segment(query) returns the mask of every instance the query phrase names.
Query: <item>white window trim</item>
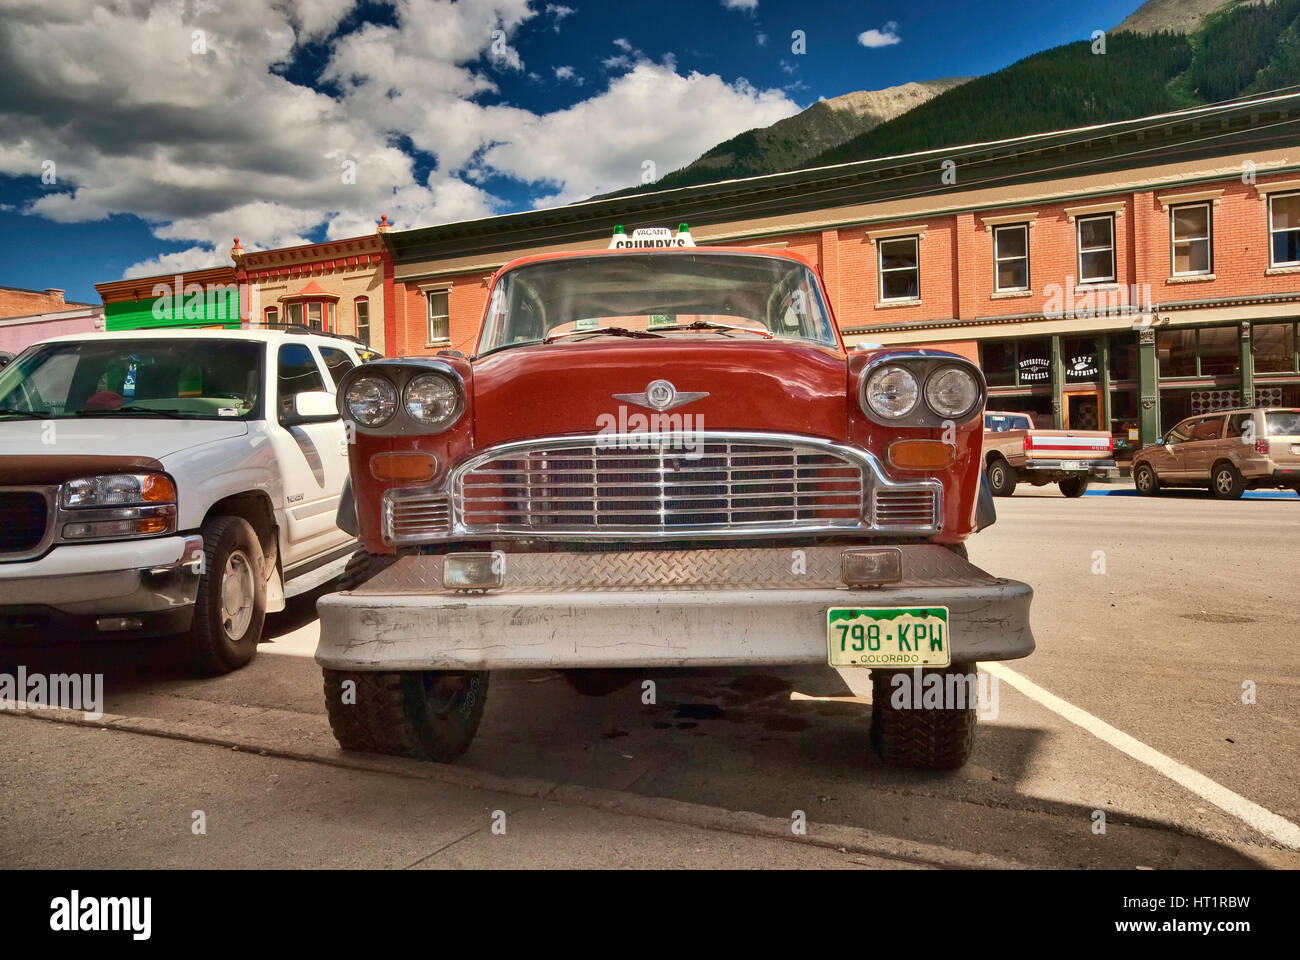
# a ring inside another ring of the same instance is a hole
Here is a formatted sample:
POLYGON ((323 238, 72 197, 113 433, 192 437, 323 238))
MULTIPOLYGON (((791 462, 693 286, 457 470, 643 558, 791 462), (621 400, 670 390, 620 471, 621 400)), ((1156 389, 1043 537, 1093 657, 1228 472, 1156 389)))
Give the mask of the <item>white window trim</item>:
POLYGON ((1210 275, 1214 273, 1213 228, 1213 204, 1207 199, 1197 202, 1183 203, 1167 207, 1170 233, 1170 272, 1172 277, 1194 277, 1210 275), (1183 238, 1194 242, 1203 240, 1208 244, 1208 269, 1180 271, 1175 269, 1175 218, 1178 211, 1189 207, 1203 207, 1206 211, 1206 235, 1202 237, 1183 238))
POLYGON ((1075 223, 1076 239, 1076 264, 1079 286, 1099 284, 1115 283, 1117 278, 1116 223, 1114 213, 1102 213, 1095 215, 1081 217, 1076 220, 1072 217, 1075 223), (1089 279, 1084 278, 1082 272, 1082 260, 1085 252, 1096 252, 1103 249, 1109 249, 1111 256, 1111 263, 1112 269, 1109 276, 1089 279), (1111 229, 1111 238, 1109 247, 1096 247, 1085 250, 1082 241, 1082 229, 1085 222, 1104 219, 1109 222, 1111 229))
POLYGON ((919 250, 921 235, 914 233, 902 233, 895 236, 884 237, 880 239, 889 240, 901 240, 910 239, 914 241, 915 257, 916 262, 914 267, 884 268, 883 263, 883 247, 877 243, 878 303, 916 303, 920 298, 920 262, 919 250), (900 273, 905 271, 915 271, 916 277, 916 296, 893 297, 886 297, 884 291, 884 281, 886 273, 900 273))
POLYGON ((450 342, 450 294, 452 286, 448 284, 432 284, 428 285, 422 285, 418 288, 424 297, 426 306, 426 345, 444 344, 450 342), (446 294, 447 298, 447 337, 433 338, 431 303, 429 299, 430 295, 439 293, 446 294))
POLYGON ((919 224, 909 226, 885 228, 866 231, 866 238, 873 244, 882 239, 893 239, 914 236, 919 240, 923 239, 928 229, 928 224, 919 224))
POLYGON ((1204 201, 1212 201, 1214 206, 1220 206, 1224 189, 1172 194, 1158 194, 1156 198, 1163 210, 1168 210, 1175 206, 1188 205, 1204 201))
POLYGON ((1029 240, 1031 223, 1022 221, 999 224, 992 228, 993 238, 993 280, 995 293, 1017 293, 1026 292, 1032 289, 1032 283, 1030 275, 1030 259, 1029 240), (1024 231, 1025 243, 1025 251, 1023 256, 1007 257, 1000 257, 998 253, 998 234, 1000 230, 1020 229, 1024 231), (999 265, 1003 262, 1021 260, 1025 260, 1026 272, 1026 281, 1025 285, 1002 287, 999 282, 999 265))
MULTIPOLYGON (((1285 270, 1289 268, 1300 267, 1300 260, 1278 261, 1273 260, 1274 248, 1274 234, 1284 232, 1291 232, 1296 228, 1287 228, 1279 231, 1273 227, 1273 211, 1272 204, 1275 199, 1286 198, 1293 196, 1300 196, 1300 192, 1292 193, 1269 194, 1266 198, 1266 224, 1268 231, 1269 268, 1275 270, 1285 270)), ((1296 181, 1296 185, 1300 185, 1300 181, 1296 181)))
POLYGON ((1115 201, 1070 207, 1064 208, 1064 213, 1072 224, 1079 218, 1088 218, 1095 215, 1112 214, 1116 219, 1121 218, 1126 208, 1127 200, 1115 201))
POLYGON ((1267 201, 1272 193, 1288 193, 1300 190, 1300 179, 1289 179, 1291 180, 1276 181, 1269 183, 1255 183, 1255 188, 1261 199, 1267 201))
POLYGON ((1034 211, 1022 213, 981 217, 981 223, 989 233, 994 233, 997 226, 1024 224, 1031 228, 1035 226, 1038 213, 1034 211))

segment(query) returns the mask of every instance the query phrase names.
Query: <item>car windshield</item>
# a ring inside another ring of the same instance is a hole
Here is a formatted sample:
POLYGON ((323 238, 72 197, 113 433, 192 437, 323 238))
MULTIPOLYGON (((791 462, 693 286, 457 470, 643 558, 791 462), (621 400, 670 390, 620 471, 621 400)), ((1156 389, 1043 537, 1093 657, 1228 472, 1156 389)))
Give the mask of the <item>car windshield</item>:
POLYGON ((637 253, 556 259, 522 266, 507 272, 494 287, 479 345, 479 354, 509 346, 553 341, 580 342, 603 330, 615 329, 614 335, 685 338, 710 330, 743 342, 772 338, 803 339, 827 345, 838 345, 813 272, 800 263, 777 256, 675 253, 637 253))
POLYGON ((1273 436, 1300 436, 1300 409, 1294 410, 1274 410, 1266 412, 1265 417, 1268 435, 1273 436))
POLYGON ((227 339, 140 339, 92 340, 43 344, 29 349, 0 371, 0 418, 39 416, 45 418, 110 416, 119 417, 174 417, 190 419, 244 419, 257 413, 262 375, 260 343, 227 339))
POLYGON ((1024 416, 1012 416, 997 414, 991 414, 985 416, 985 428, 994 432, 1005 432, 1013 430, 1027 430, 1032 428, 1028 418, 1024 416))

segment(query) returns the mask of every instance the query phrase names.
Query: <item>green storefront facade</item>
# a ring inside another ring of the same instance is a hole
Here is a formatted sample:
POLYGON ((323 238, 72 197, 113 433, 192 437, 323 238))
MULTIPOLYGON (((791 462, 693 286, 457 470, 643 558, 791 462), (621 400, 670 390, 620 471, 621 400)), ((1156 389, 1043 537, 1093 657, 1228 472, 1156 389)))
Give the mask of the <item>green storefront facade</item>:
POLYGON ((233 268, 215 268, 167 277, 153 277, 95 285, 105 304, 105 327, 107 331, 128 330, 156 327, 239 327, 241 315, 241 295, 233 268))

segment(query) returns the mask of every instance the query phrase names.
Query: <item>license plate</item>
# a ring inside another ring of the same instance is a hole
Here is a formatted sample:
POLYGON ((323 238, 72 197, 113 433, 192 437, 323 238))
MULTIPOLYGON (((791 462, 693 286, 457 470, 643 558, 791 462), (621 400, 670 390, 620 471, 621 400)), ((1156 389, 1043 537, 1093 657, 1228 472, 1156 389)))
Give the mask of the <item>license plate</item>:
POLYGON ((948 666, 950 661, 949 607, 912 608, 898 607, 874 608, 853 608, 833 607, 827 611, 828 663, 832 666, 899 667, 948 666))
POLYGON ((1081 469, 1082 465, 1081 461, 1073 460, 1066 460, 1061 462, 1061 469, 1069 471, 1076 471, 1081 469))
POLYGON ((1300 444, 1291 444, 1291 453, 1295 455, 1300 455, 1300 444))

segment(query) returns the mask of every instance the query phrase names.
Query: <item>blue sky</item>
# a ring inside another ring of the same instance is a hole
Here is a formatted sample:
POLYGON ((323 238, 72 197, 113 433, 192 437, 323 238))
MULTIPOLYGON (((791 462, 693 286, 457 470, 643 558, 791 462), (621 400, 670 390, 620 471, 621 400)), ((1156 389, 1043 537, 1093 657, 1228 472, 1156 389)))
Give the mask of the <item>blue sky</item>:
POLYGON ((649 162, 660 176, 743 129, 773 122, 822 98, 920 80, 992 72, 1032 53, 1112 27, 1137 7, 1137 0, 1025 3, 918 0, 908 3, 822 3, 738 0, 591 2, 587 0, 396 0, 288 0, 272 9, 258 0, 219 0, 214 11, 198 14, 182 0, 98 10, 92 0, 8 0, 0 31, 0 60, 11 64, 0 99, 0 286, 67 289, 69 299, 97 302, 93 282, 221 263, 235 234, 251 249, 367 233, 382 212, 404 228, 562 203, 637 183, 649 162), (806 54, 791 52, 795 30, 804 31, 806 54))

